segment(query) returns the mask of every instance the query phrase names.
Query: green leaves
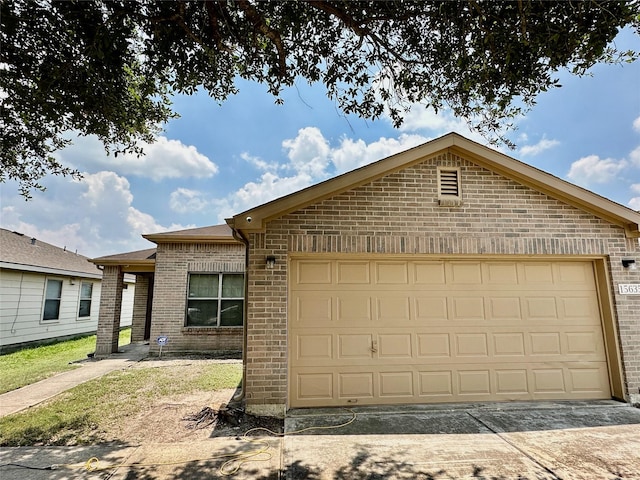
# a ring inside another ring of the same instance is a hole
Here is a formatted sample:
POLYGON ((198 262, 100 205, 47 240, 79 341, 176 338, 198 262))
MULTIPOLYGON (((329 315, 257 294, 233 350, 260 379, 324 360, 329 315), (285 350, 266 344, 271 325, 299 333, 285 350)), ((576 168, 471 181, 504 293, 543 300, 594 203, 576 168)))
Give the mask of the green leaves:
POLYGON ((597 63, 635 61, 639 52, 619 52, 611 43, 620 28, 629 25, 640 29, 640 2, 455 1, 445 2, 308 1, 260 2, 254 0, 188 1, 115 0, 111 1, 8 0, 1 3, 3 61, 0 90, 6 94, 0 115, 2 162, 0 181, 18 180, 26 197, 47 172, 64 175, 78 174, 57 163, 51 154, 64 145, 63 134, 68 130, 97 135, 111 151, 133 151, 141 140, 151 141, 160 126, 174 116, 169 98, 172 92, 191 94, 203 87, 219 103, 237 92, 235 81, 238 77, 265 84, 278 104, 281 90, 299 78, 324 84, 329 95, 343 111, 374 119, 387 112, 398 126, 402 120, 401 112, 417 101, 438 108, 446 105, 487 137, 501 141, 496 135, 520 110, 512 105, 532 106, 538 93, 558 86, 553 74, 563 67, 581 76, 597 63))

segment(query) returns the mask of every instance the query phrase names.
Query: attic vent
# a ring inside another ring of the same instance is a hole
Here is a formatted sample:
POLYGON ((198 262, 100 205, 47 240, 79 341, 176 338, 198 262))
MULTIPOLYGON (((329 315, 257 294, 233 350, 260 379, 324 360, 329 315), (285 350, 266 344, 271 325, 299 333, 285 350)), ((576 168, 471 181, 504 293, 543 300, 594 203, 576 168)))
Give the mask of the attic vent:
POLYGON ((460 169, 455 167, 438 167, 438 201, 440 206, 458 206, 462 204, 462 198, 460 180, 460 169))

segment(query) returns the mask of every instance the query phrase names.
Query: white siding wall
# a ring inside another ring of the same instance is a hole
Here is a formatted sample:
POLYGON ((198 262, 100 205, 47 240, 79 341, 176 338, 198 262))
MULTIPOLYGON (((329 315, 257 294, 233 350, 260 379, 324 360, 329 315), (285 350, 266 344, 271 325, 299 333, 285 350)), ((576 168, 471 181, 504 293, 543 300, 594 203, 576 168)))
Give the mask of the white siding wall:
POLYGON ((125 277, 125 285, 127 285, 127 288, 123 290, 121 312, 120 323, 120 327, 128 327, 132 325, 134 299, 135 287, 135 283, 127 282, 125 277))
MULTIPOLYGON (((0 273, 0 347, 28 342, 32 342, 73 335, 93 333, 97 330, 101 288, 101 281, 97 279, 83 279, 75 276, 72 286, 71 277, 2 269, 0 273), (59 316, 57 320, 42 321, 43 304, 47 278, 62 280, 62 292, 59 316), (78 317, 81 285, 83 281, 93 283, 91 309, 90 317, 78 317)), ((133 304, 134 284, 130 284, 123 296, 123 311, 121 326, 131 326, 133 304)))

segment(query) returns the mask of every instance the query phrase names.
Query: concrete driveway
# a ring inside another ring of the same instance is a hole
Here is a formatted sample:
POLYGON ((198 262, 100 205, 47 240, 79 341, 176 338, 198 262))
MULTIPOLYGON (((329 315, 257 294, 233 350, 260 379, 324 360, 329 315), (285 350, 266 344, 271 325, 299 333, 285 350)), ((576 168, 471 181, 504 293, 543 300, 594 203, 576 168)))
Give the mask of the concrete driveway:
POLYGON ((366 480, 382 479, 589 480, 640 480, 640 409, 614 401, 546 403, 528 403, 354 408, 351 412, 341 409, 310 409, 290 411, 285 423, 286 436, 265 438, 266 443, 251 444, 238 437, 217 437, 199 441, 168 444, 156 443, 142 446, 102 445, 83 447, 25 447, 0 449, 0 464, 18 464, 42 467, 53 464, 74 464, 54 470, 28 470, 13 465, 0 469, 1 480, 125 480, 202 479, 221 478, 221 470, 231 473, 227 478, 253 480, 299 479, 366 480), (95 455, 101 464, 111 466, 100 471, 88 472, 81 465, 95 455), (230 458, 236 458, 226 470, 223 463, 230 458), (244 451, 248 457, 238 456, 244 451))
POLYGON ((285 479, 458 479, 524 480, 559 479, 571 480, 640 479, 640 410, 618 402, 597 402, 543 403, 525 403, 369 408, 354 408, 355 420, 348 425, 337 429, 312 430, 298 434, 291 433, 309 427, 335 425, 347 422, 354 417, 352 413, 335 409, 293 410, 287 419, 284 452, 285 479))

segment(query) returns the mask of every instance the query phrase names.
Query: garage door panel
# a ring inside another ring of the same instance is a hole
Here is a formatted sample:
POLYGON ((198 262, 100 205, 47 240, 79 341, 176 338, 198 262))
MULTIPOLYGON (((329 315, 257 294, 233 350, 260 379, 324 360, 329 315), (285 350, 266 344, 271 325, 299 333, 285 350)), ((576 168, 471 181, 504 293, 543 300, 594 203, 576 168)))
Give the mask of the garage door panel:
POLYGON ((567 371, 570 382, 569 384, 572 392, 577 394, 588 393, 596 396, 596 398, 601 397, 603 393, 608 391, 609 385, 607 368, 605 362, 598 365, 591 365, 583 367, 568 367, 567 371))
POLYGON ((378 359, 384 361, 387 359, 398 359, 409 360, 413 359, 412 334, 408 333, 399 333, 395 334, 378 334, 378 348, 377 355, 378 359))
POLYGON ((486 283, 490 285, 506 285, 517 286, 520 282, 520 276, 518 272, 518 265, 512 262, 489 262, 485 264, 486 276, 486 283))
POLYGON ((296 336, 296 347, 293 353, 298 359, 303 360, 325 363, 333 358, 333 336, 330 334, 315 334, 310 333, 296 336))
POLYGON ((451 311, 450 320, 453 322, 476 322, 485 320, 484 304, 485 298, 478 296, 473 297, 461 295, 460 296, 450 297, 449 299, 450 313, 451 311))
POLYGON ((447 283, 453 285, 464 285, 468 288, 474 285, 480 285, 483 283, 482 278, 482 264, 479 262, 458 262, 454 263, 448 263, 449 266, 447 279, 447 283))
POLYGON ((599 318, 599 307, 597 302, 593 297, 586 296, 564 296, 559 299, 559 310, 560 317, 568 323, 571 322, 575 322, 582 325, 587 324, 600 325, 599 318))
POLYGON ((488 347, 487 334, 483 333, 459 333, 455 335, 455 355, 458 357, 480 357, 484 358, 488 357, 488 347))
POLYGON ((292 280, 295 285, 328 285, 332 283, 332 268, 333 262, 329 260, 301 260, 295 263, 296 267, 293 269, 294 275, 292 280))
POLYGON ((429 401, 446 401, 452 399, 454 394, 453 383, 453 372, 450 370, 440 370, 436 371, 418 371, 418 397, 431 397, 429 401))
POLYGON ((290 284, 292 313, 289 324, 291 406, 306 406, 467 401, 610 398, 608 372, 593 267, 590 262, 378 260, 334 259, 327 262, 310 262, 303 268, 294 268, 301 278, 290 284))
POLYGON ((505 321, 511 324, 516 323, 520 323, 523 318, 520 297, 504 297, 488 296, 487 299, 488 312, 487 317, 491 319, 493 323, 497 323, 501 321, 505 321))
POLYGON ((342 399, 350 399, 355 398, 364 400, 365 399, 374 399, 374 372, 344 372, 342 373, 338 373, 338 383, 339 387, 338 392, 338 397, 342 399))
POLYGON ((336 297, 337 312, 336 317, 336 323, 339 325, 350 326, 359 325, 370 325, 372 322, 372 306, 371 297, 366 293, 357 292, 349 294, 338 294, 336 297))
POLYGON ((411 324, 411 319, 410 306, 411 302, 409 296, 403 293, 395 294, 391 293, 376 295, 376 304, 377 322, 383 325, 395 324, 396 325, 406 325, 411 324))
POLYGON ((295 378, 296 390, 297 398, 301 400, 312 401, 319 401, 324 402, 331 401, 335 397, 333 385, 333 374, 324 372, 326 373, 308 373, 298 374, 295 378))
MULTIPOLYGON (((447 299, 445 295, 429 297, 416 296, 413 301, 415 306, 414 310, 415 320, 417 324, 426 325, 448 322, 448 316, 447 299)), ((418 295, 422 295, 420 292, 418 295)))
POLYGON ((412 371, 403 371, 401 372, 383 372, 379 373, 378 380, 381 397, 414 397, 414 375, 412 371))
POLYGON ((457 375, 458 394, 462 397, 473 395, 475 399, 479 396, 486 396, 488 399, 491 393, 490 380, 491 372, 487 369, 485 370, 458 370, 457 375))
POLYGON ((409 277, 408 274, 408 266, 407 262, 384 262, 375 262, 375 283, 379 285, 407 285, 409 277))
POLYGON ((521 332, 497 332, 492 335, 493 342, 492 343, 492 351, 494 356, 499 357, 517 357, 524 358, 525 354, 525 335, 521 332))
POLYGON ((553 273, 553 264, 548 262, 537 262, 533 263, 524 263, 522 266, 524 284, 538 288, 544 288, 554 284, 553 273))
POLYGON ((528 378, 528 373, 526 368, 516 369, 509 369, 499 368, 494 370, 495 380, 495 390, 497 395, 504 396, 509 396, 512 400, 514 395, 519 397, 528 395, 529 391, 528 378))
POLYGON ((443 333, 416 333, 417 343, 417 356, 419 360, 422 357, 437 359, 436 358, 442 359, 451 357, 450 338, 449 333, 443 333))
POLYGON ((305 326, 316 327, 320 325, 330 326, 334 317, 332 309, 333 300, 331 295, 321 292, 312 291, 314 292, 301 292, 297 295, 295 306, 296 314, 292 320, 292 323, 297 326, 305 326))
POLYGON ((412 262, 411 266, 413 273, 413 283, 416 285, 427 285, 433 288, 435 286, 442 286, 446 285, 445 262, 412 262))
POLYGON ((337 261, 336 266, 337 277, 336 282, 339 285, 361 285, 365 284, 367 285, 371 283, 370 265, 370 261, 337 261))

